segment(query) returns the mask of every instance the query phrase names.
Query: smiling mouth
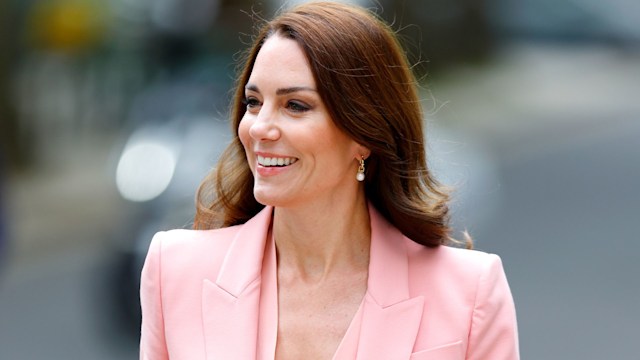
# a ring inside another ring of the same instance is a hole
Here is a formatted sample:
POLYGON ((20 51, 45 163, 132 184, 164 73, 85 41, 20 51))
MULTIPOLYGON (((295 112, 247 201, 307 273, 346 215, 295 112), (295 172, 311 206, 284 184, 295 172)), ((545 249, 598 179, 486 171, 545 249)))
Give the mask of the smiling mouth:
POLYGON ((284 167, 292 164, 297 162, 298 158, 288 157, 269 157, 257 156, 257 161, 259 165, 266 167, 284 167))

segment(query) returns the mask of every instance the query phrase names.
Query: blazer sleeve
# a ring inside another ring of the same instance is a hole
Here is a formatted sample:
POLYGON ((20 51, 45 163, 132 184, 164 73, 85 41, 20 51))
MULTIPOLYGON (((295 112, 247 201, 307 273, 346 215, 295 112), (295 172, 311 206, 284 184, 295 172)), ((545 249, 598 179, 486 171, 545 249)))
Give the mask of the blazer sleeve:
POLYGON ((486 268, 481 274, 478 282, 466 358, 470 360, 483 360, 487 359, 498 360, 519 360, 519 349, 515 307, 510 289, 499 257, 492 254, 486 268))
POLYGON ((140 292, 140 296, 142 315, 141 337, 140 344, 140 360, 160 360, 169 358, 165 338, 162 302, 161 263, 162 258, 161 245, 162 231, 154 236, 149 249, 141 275, 140 292))

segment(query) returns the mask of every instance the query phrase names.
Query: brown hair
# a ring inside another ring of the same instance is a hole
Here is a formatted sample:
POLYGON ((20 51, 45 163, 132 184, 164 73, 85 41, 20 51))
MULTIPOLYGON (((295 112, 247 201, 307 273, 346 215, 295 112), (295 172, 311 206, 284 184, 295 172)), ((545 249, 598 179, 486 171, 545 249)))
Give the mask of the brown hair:
POLYGON ((422 111, 417 92, 417 83, 402 49, 393 31, 375 15, 364 9, 349 5, 329 2, 316 2, 301 5, 284 12, 263 26, 253 45, 247 52, 237 80, 231 111, 231 119, 235 137, 220 158, 218 166, 203 182, 198 191, 194 228, 204 229, 228 226, 244 223, 263 208, 253 197, 253 176, 247 163, 244 150, 237 133, 239 124, 245 112, 244 89, 261 46, 271 35, 278 34, 297 41, 308 58, 318 91, 336 126, 372 152, 367 162, 365 186, 366 197, 386 219, 412 240, 426 246, 437 246, 449 242, 447 194, 436 182, 427 167, 425 154, 422 111))

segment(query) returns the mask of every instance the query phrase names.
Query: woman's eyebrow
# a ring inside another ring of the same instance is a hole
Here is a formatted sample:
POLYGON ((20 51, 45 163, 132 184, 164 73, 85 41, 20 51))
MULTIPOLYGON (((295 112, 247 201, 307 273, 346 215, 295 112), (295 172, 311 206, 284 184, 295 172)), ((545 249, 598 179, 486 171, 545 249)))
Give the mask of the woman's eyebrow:
POLYGON ((255 85, 251 84, 247 84, 245 87, 245 90, 253 91, 259 93, 260 93, 259 88, 255 85))
MULTIPOLYGON (((303 91, 310 91, 317 92, 317 90, 311 87, 305 86, 292 86, 294 87, 280 88, 276 90, 276 95, 280 96, 296 92, 303 91)), ((255 92, 260 93, 260 91, 257 85, 252 84, 248 84, 245 86, 245 90, 247 90, 255 92)))
POLYGON ((317 90, 311 87, 302 86, 299 86, 295 87, 281 88, 276 91, 276 95, 284 95, 296 92, 303 91, 310 91, 317 92, 317 90))

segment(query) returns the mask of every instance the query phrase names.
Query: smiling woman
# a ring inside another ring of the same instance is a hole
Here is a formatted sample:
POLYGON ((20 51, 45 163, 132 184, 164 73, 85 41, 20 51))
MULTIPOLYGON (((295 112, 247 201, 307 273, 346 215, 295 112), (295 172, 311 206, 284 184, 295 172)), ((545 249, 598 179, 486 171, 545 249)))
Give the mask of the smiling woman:
POLYGON ((421 111, 414 77, 392 30, 373 14, 361 8, 329 2, 304 4, 286 11, 264 25, 247 54, 237 81, 231 116, 235 137, 221 158, 215 171, 204 180, 199 191, 195 230, 176 230, 155 235, 142 273, 141 300, 143 313, 141 359, 303 359, 518 359, 518 346, 514 306, 500 260, 496 255, 449 247, 447 195, 431 176, 426 164, 421 111))
POLYGON ((348 136, 336 126, 316 89, 315 81, 304 52, 296 41, 277 34, 266 40, 257 56, 251 75, 245 88, 246 111, 239 125, 238 134, 246 153, 248 163, 254 178, 253 194, 257 202, 278 207, 288 207, 314 203, 316 207, 330 208, 333 204, 322 204, 323 201, 338 199, 347 203, 355 203, 358 184, 352 180, 354 175, 354 161, 368 157, 370 151, 348 136))
MULTIPOLYGON (((413 241, 429 246, 436 246, 449 242, 447 194, 436 182, 427 168, 423 141, 422 122, 423 118, 415 79, 405 56, 392 30, 374 15, 364 9, 331 3, 316 3, 302 6, 282 14, 262 28, 253 46, 247 51, 244 64, 238 78, 232 112, 233 130, 237 132, 246 111, 260 102, 244 93, 257 85, 248 82, 264 44, 275 35, 293 40, 302 51, 309 71, 317 87, 313 87, 335 126, 358 143, 363 145, 372 153, 366 162, 366 172, 371 175, 363 182, 368 201, 374 204, 381 213, 413 241)), ((203 229, 242 224, 264 207, 252 194, 254 179, 246 161, 244 149, 238 136, 222 157, 215 172, 200 187, 195 228, 203 229), (227 176, 232 173, 239 176, 227 176)), ((282 76, 293 70, 273 59, 266 73, 278 71, 282 76)), ((292 102, 290 109, 303 108, 303 102, 292 102)), ((353 159, 353 166, 359 166, 359 156, 353 159)), ((296 88, 302 84, 289 84, 288 87, 296 88)))

